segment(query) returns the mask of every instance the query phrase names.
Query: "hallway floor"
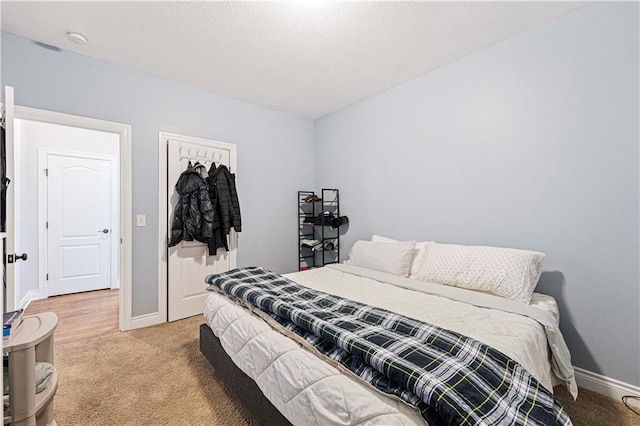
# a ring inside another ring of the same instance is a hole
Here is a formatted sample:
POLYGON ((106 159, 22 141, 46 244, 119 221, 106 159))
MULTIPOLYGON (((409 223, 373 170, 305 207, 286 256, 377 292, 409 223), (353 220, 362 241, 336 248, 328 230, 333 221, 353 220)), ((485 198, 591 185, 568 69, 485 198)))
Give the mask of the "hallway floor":
POLYGON ((31 315, 43 312, 52 311, 58 316, 58 324, 54 337, 55 344, 61 344, 119 331, 119 289, 107 289, 52 297, 32 301, 25 311, 25 315, 31 315))

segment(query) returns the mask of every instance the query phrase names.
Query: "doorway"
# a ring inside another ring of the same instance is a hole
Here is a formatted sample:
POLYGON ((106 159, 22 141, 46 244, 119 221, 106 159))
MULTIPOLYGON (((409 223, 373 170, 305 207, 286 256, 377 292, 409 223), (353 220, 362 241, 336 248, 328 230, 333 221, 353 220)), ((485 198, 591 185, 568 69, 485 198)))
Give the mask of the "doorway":
POLYGON ((29 262, 22 262, 15 272, 14 309, 23 307, 33 300, 33 308, 41 309, 51 300, 65 298, 93 298, 108 299, 110 315, 114 322, 113 330, 127 330, 132 328, 131 307, 131 231, 130 126, 82 117, 23 107, 15 107, 15 180, 15 240, 21 252, 29 253, 29 262))

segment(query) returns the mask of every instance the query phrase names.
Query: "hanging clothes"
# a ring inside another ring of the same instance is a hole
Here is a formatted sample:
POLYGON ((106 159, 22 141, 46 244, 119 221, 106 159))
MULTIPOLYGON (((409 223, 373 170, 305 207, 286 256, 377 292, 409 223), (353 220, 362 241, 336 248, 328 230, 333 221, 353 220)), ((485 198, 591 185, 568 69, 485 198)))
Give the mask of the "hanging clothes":
POLYGON ((206 181, 202 176, 207 176, 206 169, 202 164, 197 163, 193 166, 190 161, 187 169, 181 174, 175 188, 180 197, 174 211, 169 247, 175 246, 181 241, 191 241, 196 240, 207 244, 213 235, 214 223, 214 210, 206 181))
POLYGON ((215 214, 214 214, 213 237, 208 241, 209 255, 216 255, 217 251, 221 247, 228 251, 227 237, 232 227, 237 232, 241 232, 241 216, 239 203, 235 180, 235 174, 231 173, 225 164, 217 166, 213 162, 208 173, 207 183, 209 188, 209 196, 213 203, 215 214))

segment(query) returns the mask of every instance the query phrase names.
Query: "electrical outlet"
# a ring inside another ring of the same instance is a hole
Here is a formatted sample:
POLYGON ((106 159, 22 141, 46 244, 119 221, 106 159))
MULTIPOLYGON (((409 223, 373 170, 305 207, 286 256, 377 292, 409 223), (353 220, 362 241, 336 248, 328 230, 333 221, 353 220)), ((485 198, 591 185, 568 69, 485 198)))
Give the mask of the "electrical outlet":
POLYGON ((146 215, 144 214, 138 214, 136 217, 136 226, 141 227, 147 226, 146 225, 146 215))

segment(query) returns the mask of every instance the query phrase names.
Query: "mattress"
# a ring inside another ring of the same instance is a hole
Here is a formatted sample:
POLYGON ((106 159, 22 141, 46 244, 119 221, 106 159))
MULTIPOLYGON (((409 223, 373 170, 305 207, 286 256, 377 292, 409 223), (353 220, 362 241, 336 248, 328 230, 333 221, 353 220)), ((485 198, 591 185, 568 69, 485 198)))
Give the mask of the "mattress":
MULTIPOLYGON (((242 371, 255 381, 268 399, 294 424, 324 425, 329 424, 358 425, 363 424, 426 424, 417 410, 361 381, 346 370, 297 343, 239 304, 219 293, 211 293, 205 305, 205 321, 220 340, 223 347, 242 371)), ((531 318, 513 313, 484 308, 443 297, 399 287, 386 282, 357 275, 337 268, 327 267, 285 275, 291 279, 308 287, 393 311, 472 337, 501 351, 521 364, 550 391, 555 382, 551 368, 547 337, 541 324, 531 318)), ((551 314, 557 322, 558 310, 554 300, 549 296, 534 294, 532 307, 551 314)))

